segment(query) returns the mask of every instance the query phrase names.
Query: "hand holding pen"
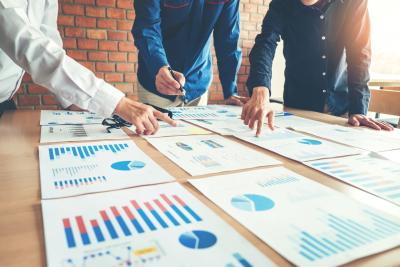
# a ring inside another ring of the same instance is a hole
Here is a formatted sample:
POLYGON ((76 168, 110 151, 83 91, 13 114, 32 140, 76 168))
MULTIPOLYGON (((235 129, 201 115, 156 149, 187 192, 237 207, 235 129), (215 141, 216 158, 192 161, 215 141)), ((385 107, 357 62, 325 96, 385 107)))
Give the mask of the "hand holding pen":
POLYGON ((170 95, 178 95, 182 96, 186 94, 184 87, 185 82, 185 78, 183 74, 179 72, 175 71, 173 71, 169 66, 165 66, 161 68, 160 69, 158 73, 157 72, 155 84, 158 91, 163 94, 170 95))

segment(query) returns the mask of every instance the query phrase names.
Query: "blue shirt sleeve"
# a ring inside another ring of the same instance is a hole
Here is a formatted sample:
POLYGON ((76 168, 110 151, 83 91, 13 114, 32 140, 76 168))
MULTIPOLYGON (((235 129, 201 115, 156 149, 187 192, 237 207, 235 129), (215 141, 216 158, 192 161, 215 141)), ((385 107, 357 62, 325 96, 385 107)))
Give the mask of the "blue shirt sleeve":
POLYGON ((349 106, 349 114, 367 114, 370 96, 370 92, 368 87, 369 77, 369 68, 371 61, 371 57, 370 22, 367 5, 368 5, 368 1, 364 0, 354 1, 352 4, 356 5, 355 11, 348 23, 350 30, 348 36, 352 37, 347 39, 345 47, 346 47, 346 56, 348 67, 349 106))
POLYGON ((226 99, 233 95, 237 95, 237 73, 239 70, 241 62, 241 51, 238 45, 240 34, 239 0, 232 0, 226 3, 214 28, 214 43, 216 54, 220 80, 223 88, 224 98, 226 99))
POLYGON ((136 47, 137 47, 145 60, 146 66, 152 75, 156 76, 161 67, 169 65, 162 42, 161 26, 160 25, 161 21, 160 12, 161 14, 160 0, 141 0, 137 1, 134 1, 135 12, 136 16, 132 31, 136 47))
POLYGON ((283 20, 284 22, 282 11, 283 5, 281 0, 272 0, 267 13, 263 21, 261 33, 256 37, 255 44, 252 49, 249 56, 250 64, 250 73, 247 82, 247 87, 251 96, 254 88, 257 87, 266 87, 271 91, 272 68, 272 64, 278 42, 280 41, 280 36, 283 30, 283 20))

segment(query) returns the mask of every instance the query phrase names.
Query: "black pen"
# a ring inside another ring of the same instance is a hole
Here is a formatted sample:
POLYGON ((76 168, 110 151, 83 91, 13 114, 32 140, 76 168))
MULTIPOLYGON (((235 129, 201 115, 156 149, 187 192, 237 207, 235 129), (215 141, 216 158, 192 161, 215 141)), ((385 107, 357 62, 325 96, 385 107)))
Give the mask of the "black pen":
POLYGON ((181 91, 184 96, 186 93, 185 89, 183 87, 177 79, 174 72, 170 66, 168 66, 168 69, 171 75, 174 79, 174 80, 178 82, 180 86, 179 90, 181 91))

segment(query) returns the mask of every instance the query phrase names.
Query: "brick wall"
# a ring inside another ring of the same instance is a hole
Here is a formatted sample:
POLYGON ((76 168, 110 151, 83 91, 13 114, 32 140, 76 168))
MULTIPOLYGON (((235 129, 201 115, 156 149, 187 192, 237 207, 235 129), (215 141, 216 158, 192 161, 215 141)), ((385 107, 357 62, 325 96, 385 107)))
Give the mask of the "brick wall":
MULTIPOLYGON (((59 30, 62 37, 67 54, 94 72, 101 78, 112 84, 130 96, 136 96, 136 87, 137 51, 134 45, 130 31, 135 16, 133 8, 133 0, 59 0, 59 16, 58 20, 59 30)), ((243 52, 242 64, 238 77, 238 86, 240 95, 246 95, 245 84, 249 70, 249 64, 248 55, 253 44, 255 38, 261 27, 262 20, 267 10, 270 0, 241 0, 241 38, 239 44, 243 52)), ((33 84, 29 75, 25 75, 22 85, 15 99, 20 109, 58 109, 58 104, 54 96, 45 89, 37 85, 33 84)), ((215 103, 223 99, 222 89, 219 82, 216 64, 214 64, 214 81, 210 88, 210 102, 215 103)))

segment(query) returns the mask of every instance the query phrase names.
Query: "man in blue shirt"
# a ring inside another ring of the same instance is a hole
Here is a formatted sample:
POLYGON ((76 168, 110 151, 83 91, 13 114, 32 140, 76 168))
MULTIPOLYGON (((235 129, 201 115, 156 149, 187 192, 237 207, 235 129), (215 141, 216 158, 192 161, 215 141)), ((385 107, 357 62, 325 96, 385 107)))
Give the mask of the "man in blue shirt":
POLYGON ((213 33, 215 49, 218 63, 219 77, 222 85, 225 103, 240 105, 247 99, 237 96, 236 76, 241 62, 241 52, 238 47, 239 31, 239 0, 141 0, 134 2, 136 16, 132 31, 135 43, 139 51, 138 75, 139 85, 138 92, 139 98, 142 102, 158 106, 177 106, 207 104, 207 91, 212 81, 212 60, 210 51, 211 35, 213 33), (182 85, 185 90, 185 95, 180 89, 182 85), (169 66, 174 72, 169 71, 169 66))
POLYGON ((392 130, 391 126, 382 122, 375 121, 365 116, 367 112, 370 95, 368 85, 371 56, 370 41, 370 22, 368 14, 367 0, 272 0, 266 16, 263 21, 262 32, 257 36, 255 44, 250 54, 251 68, 247 86, 252 96, 248 103, 244 106, 242 116, 246 124, 254 128, 257 121, 257 136, 260 132, 264 117, 268 117, 269 126, 273 128, 273 113, 269 103, 269 89, 271 91, 272 63, 277 43, 282 38, 284 42, 284 54, 286 61, 284 97, 285 106, 328 113, 338 116, 349 115, 348 123, 355 126, 363 125, 376 129, 392 130))

